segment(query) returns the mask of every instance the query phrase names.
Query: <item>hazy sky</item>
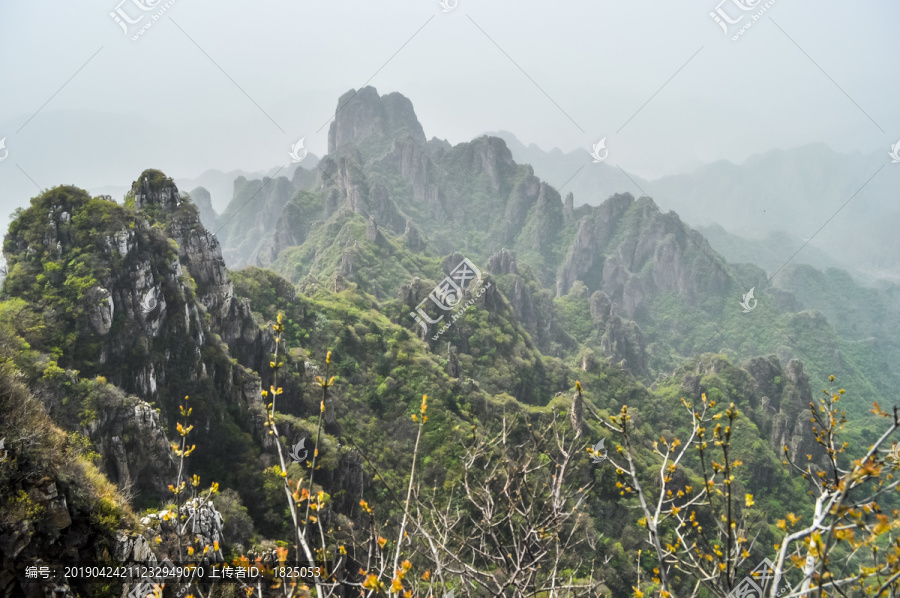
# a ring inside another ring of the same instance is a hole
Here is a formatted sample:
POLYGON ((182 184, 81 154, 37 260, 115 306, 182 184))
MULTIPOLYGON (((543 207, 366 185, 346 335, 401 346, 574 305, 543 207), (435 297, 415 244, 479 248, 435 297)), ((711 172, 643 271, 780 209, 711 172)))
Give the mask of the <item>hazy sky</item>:
POLYGON ((736 42, 731 37, 768 3, 764 0, 726 0, 720 8, 729 18, 745 17, 726 34, 709 16, 719 0, 567 0, 543 1, 444 0, 457 7, 445 13, 437 0, 348 1, 276 0, 257 2, 178 0, 105 0, 20 2, 0 1, 0 138, 6 137, 7 158, 0 163, 0 219, 43 188, 67 182, 88 188, 129 184, 144 168, 156 167, 175 177, 193 177, 210 168, 256 170, 287 164, 290 145, 305 136, 307 149, 321 155, 327 147, 327 124, 340 94, 368 83, 383 93, 399 91, 411 99, 427 134, 460 143, 489 130, 507 129, 524 142, 569 150, 589 146, 603 136, 618 165, 652 178, 723 158, 739 162, 754 153, 822 140, 840 152, 887 150, 900 138, 900 80, 896 64, 900 51, 900 3, 893 0, 859 2, 776 0, 736 42), (144 17, 125 34, 109 14, 117 9, 128 18, 144 17), (135 42, 131 38, 168 2, 170 6, 135 42), (756 7, 742 12, 740 2, 756 7))

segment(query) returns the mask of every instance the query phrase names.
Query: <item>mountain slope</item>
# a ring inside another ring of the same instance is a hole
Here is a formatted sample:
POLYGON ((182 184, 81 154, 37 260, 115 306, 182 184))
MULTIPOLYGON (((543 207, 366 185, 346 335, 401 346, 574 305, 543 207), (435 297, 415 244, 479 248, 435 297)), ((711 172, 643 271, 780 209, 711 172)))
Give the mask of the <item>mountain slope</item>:
MULTIPOLYGON (((504 139, 518 162, 532 165, 537 175, 549 183, 574 194, 574 203, 597 205, 611 195, 628 191, 649 193, 665 210, 673 210, 693 226, 721 226, 730 233, 749 238, 760 238, 774 233, 787 235, 789 241, 778 239, 781 245, 800 245, 833 216, 837 216, 806 250, 795 257, 795 262, 818 267, 842 263, 857 276, 897 278, 898 272, 895 257, 885 258, 884 247, 892 247, 890 228, 882 219, 895 218, 900 205, 896 190, 900 184, 900 171, 890 167, 886 152, 841 154, 822 144, 812 144, 787 150, 776 150, 752 156, 740 165, 723 160, 700 167, 692 172, 647 180, 630 173, 628 177, 608 163, 593 164, 586 149, 564 153, 557 149, 546 151, 534 145, 525 146, 511 133, 502 130, 495 135, 504 139), (848 248, 840 247, 834 241, 838 239, 859 239, 848 248), (852 198, 852 209, 840 209, 852 198)), ((757 265, 766 266, 771 261, 785 262, 794 252, 786 250, 768 260, 762 255, 757 265)))
MULTIPOLYGON (((342 96, 320 168, 300 173, 305 182, 268 180, 277 193, 264 194, 265 181, 246 181, 228 217, 241 223, 240 201, 255 203, 253 227, 228 225, 234 260, 270 265, 229 272, 218 238, 202 224, 197 208, 162 171, 145 170, 132 184, 123 206, 67 185, 44 192, 16 214, 3 245, 9 268, 0 300, 0 339, 10 348, 0 358, 21 387, 2 406, 2 426, 16 399, 39 401, 49 423, 74 435, 96 466, 132 500, 110 498, 127 518, 127 508, 170 510, 173 457, 167 443, 184 432, 180 409, 189 395, 195 448, 185 473, 223 484, 214 506, 226 514, 221 552, 228 556, 271 554, 295 537, 284 489, 317 497, 315 521, 325 539, 323 559, 346 551, 345 572, 358 585, 367 555, 397 538, 402 550, 418 540, 412 526, 405 540, 401 523, 412 510, 400 498, 406 489, 432 513, 459 511, 461 526, 480 521, 459 494, 469 483, 493 487, 498 471, 468 453, 491 437, 490 457, 504 468, 528 458, 535 468, 523 478, 542 501, 562 474, 552 466, 558 448, 571 450, 572 493, 584 493, 578 524, 589 544, 565 552, 566 577, 602 579, 612 596, 632 595, 638 577, 630 556, 645 548, 646 533, 615 472, 583 453, 600 440, 617 443, 604 423, 628 407, 638 477, 654 489, 657 438, 688 438, 691 417, 681 401, 714 401, 720 411, 736 405, 733 452, 747 465, 730 480, 739 496, 753 493, 759 506, 743 503, 760 528, 748 558, 761 559, 780 537, 774 518, 790 512, 810 519, 802 488, 781 464, 783 446, 791 458, 819 457, 804 414, 832 371, 848 390, 852 447, 867 447, 877 430, 864 415, 871 400, 885 400, 894 384, 881 344, 896 350, 884 333, 870 347, 857 337, 876 334, 898 303, 892 289, 863 292, 835 274, 787 268, 771 285, 759 266, 729 263, 673 212, 664 213, 649 197, 614 194, 598 206, 579 206, 516 162, 501 138, 483 137, 455 146, 426 138, 408 99, 368 88, 342 96), (277 454, 315 439, 315 458, 280 462, 277 454), (839 304, 866 302, 873 308, 833 325, 839 304), (759 303, 745 314, 739 301, 753 286, 759 303), (283 324, 283 343, 274 359, 273 320, 283 324), (526 444, 543 433, 552 441, 530 455, 526 444), (283 389, 264 398, 270 384, 283 389)), ((47 523, 34 502, 60 516, 28 550, 43 548, 60 529, 88 529, 103 497, 92 494, 64 520, 56 498, 45 493, 6 508, 15 516, 0 529, 0 541, 22 544, 23 534, 9 528, 47 523)), ((692 452, 677 475, 696 487, 703 465, 692 452)), ((163 524, 148 515, 133 525, 145 539, 156 535, 163 524)), ((95 537, 119 536, 126 525, 106 521, 95 537)), ((15 455, 25 448, 23 437, 0 427, 15 455)), ((34 489, 12 475, 0 481, 29 496, 34 489)), ((688 593, 694 581, 679 574, 673 584, 688 593)), ((13 557, 2 570, 18 572, 26 561, 13 557)), ((494 541, 504 547, 517 530, 504 531, 494 541)), ((52 441, 33 450, 53 455, 52 441)), ((410 555, 419 567, 428 550, 410 555)), ((486 574, 508 573, 500 563, 486 574)))
POLYGON ((485 137, 455 146, 436 140, 427 142, 409 101, 394 94, 381 97, 372 87, 342 96, 332 127, 332 145, 317 170, 318 183, 288 202, 268 238, 254 251, 262 261, 295 282, 341 286, 349 281, 382 302, 400 296, 409 313, 428 295, 428 283, 410 294, 407 282, 416 278, 437 282, 454 267, 445 260, 441 271, 434 267, 441 257, 458 252, 494 275, 516 318, 543 353, 574 358, 588 350, 625 367, 648 383, 692 355, 721 348, 740 359, 776 352, 782 360, 817 357, 808 367, 817 384, 837 369, 856 385, 857 413, 873 400, 883 400, 889 374, 883 364, 861 367, 861 354, 846 351, 856 339, 840 337, 826 319, 800 314, 804 307, 788 290, 767 284, 765 272, 751 265, 731 265, 674 212, 664 213, 651 198, 617 194, 596 206, 578 206, 534 175, 531 167, 517 164, 502 139, 485 137), (741 314, 740 298, 753 287, 762 306, 751 315, 741 314), (835 349, 845 357, 835 360, 835 349))

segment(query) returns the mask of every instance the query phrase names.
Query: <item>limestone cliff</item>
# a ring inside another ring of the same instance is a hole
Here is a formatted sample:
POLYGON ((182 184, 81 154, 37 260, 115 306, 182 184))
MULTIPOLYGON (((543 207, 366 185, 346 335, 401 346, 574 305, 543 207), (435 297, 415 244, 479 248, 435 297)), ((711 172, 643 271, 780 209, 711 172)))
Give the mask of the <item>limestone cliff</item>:
MULTIPOLYGON (((78 381, 100 375, 123 393, 84 388, 96 398, 89 411, 58 407, 70 426, 81 426, 99 450, 105 472, 123 487, 133 484, 149 492, 162 490, 168 442, 162 430, 174 425, 179 399, 190 394, 197 419, 196 443, 202 448, 193 462, 199 471, 217 471, 218 481, 227 484, 229 472, 218 463, 218 451, 229 445, 238 455, 252 449, 230 429, 260 436, 260 379, 253 371, 265 371, 273 344, 270 333, 261 328, 246 300, 235 298, 218 241, 201 223, 196 208, 182 197, 174 183, 159 171, 147 170, 134 183, 124 207, 72 187, 57 187, 32 200, 32 207, 18 214, 3 245, 13 272, 4 283, 5 297, 21 299, 43 315, 50 332, 34 349, 57 355, 53 367, 78 381)), ((48 389, 48 404, 63 404, 49 399, 71 391, 48 389)), ((44 375, 45 384, 63 377, 44 375)))
POLYGON ((790 458, 804 460, 808 453, 815 457, 823 454, 810 428, 808 414, 809 406, 813 399, 809 384, 809 378, 803 371, 803 364, 797 359, 792 359, 783 367, 775 355, 751 358, 739 366, 733 365, 721 356, 705 355, 696 361, 694 365, 676 373, 681 376, 681 389, 688 397, 698 397, 707 390, 708 376, 726 377, 734 387, 734 396, 730 399, 743 406, 744 415, 753 421, 776 455, 781 455, 784 445, 788 447, 790 458))
POLYGON ((205 187, 197 187, 189 192, 192 203, 197 207, 201 221, 206 228, 210 230, 215 230, 218 225, 218 215, 213 208, 211 194, 205 187))
POLYGON ((424 132, 415 115, 412 104, 407 98, 397 92, 380 97, 374 87, 365 87, 357 91, 351 89, 338 100, 335 120, 331 123, 328 136, 328 153, 331 154, 343 146, 356 145, 364 140, 376 139, 383 141, 396 136, 400 130, 417 142, 425 143, 424 132))

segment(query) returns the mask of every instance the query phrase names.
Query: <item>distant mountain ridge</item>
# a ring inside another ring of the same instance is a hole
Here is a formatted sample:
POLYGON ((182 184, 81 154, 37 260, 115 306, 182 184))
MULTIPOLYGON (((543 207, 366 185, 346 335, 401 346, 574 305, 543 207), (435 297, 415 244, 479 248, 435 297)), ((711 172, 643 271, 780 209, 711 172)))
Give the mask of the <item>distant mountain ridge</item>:
POLYGON ((704 165, 689 173, 647 180, 630 173, 627 178, 615 165, 614 153, 605 163, 593 164, 586 148, 564 153, 558 149, 546 151, 533 144, 526 146, 511 133, 502 131, 495 134, 504 139, 517 161, 533 165, 536 174, 550 183, 573 193, 576 205, 586 203, 594 205, 616 192, 648 193, 662 208, 673 210, 693 226, 720 226, 732 234, 751 239, 759 239, 781 230, 801 245, 834 215, 833 221, 812 240, 809 258, 805 250, 794 258, 799 263, 822 264, 822 252, 828 254, 835 264, 843 264, 863 277, 884 277, 900 279, 900 256, 894 251, 888 227, 880 224, 885 217, 897 220, 900 210, 900 169, 892 168, 886 152, 840 154, 820 142, 786 150, 779 149, 752 156, 740 165, 723 160, 704 165), (861 243, 846 243, 851 238, 860 238, 861 243))

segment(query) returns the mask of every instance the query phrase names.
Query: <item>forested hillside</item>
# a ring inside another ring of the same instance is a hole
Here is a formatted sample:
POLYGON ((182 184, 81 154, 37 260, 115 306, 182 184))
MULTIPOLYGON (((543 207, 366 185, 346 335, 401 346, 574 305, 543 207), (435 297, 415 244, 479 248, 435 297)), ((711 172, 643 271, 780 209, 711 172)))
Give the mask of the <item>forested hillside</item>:
MULTIPOLYGON (((896 574, 894 473, 900 464, 884 433, 900 425, 889 409, 896 386, 898 300, 893 290, 861 287, 842 271, 789 266, 770 282, 761 266, 729 262, 674 212, 663 213, 652 198, 617 192, 598 205, 579 205, 515 161, 503 139, 487 136, 454 146, 426 135, 408 98, 367 87, 341 96, 330 130, 328 152, 315 167, 288 178, 238 179, 230 208, 217 216, 204 189, 185 194, 159 169, 140 172, 121 203, 67 184, 44 191, 15 213, 2 247, 8 267, 0 302, 0 590, 5 596, 42 596, 42 586, 25 576, 26 566, 74 561, 141 564, 311 564, 318 568, 300 579, 224 584, 170 578, 162 595, 357 596, 725 596, 766 557, 794 588, 835 579, 859 592, 896 574)), ((113 596, 153 589, 136 582, 93 584, 56 579, 62 593, 113 596)))

